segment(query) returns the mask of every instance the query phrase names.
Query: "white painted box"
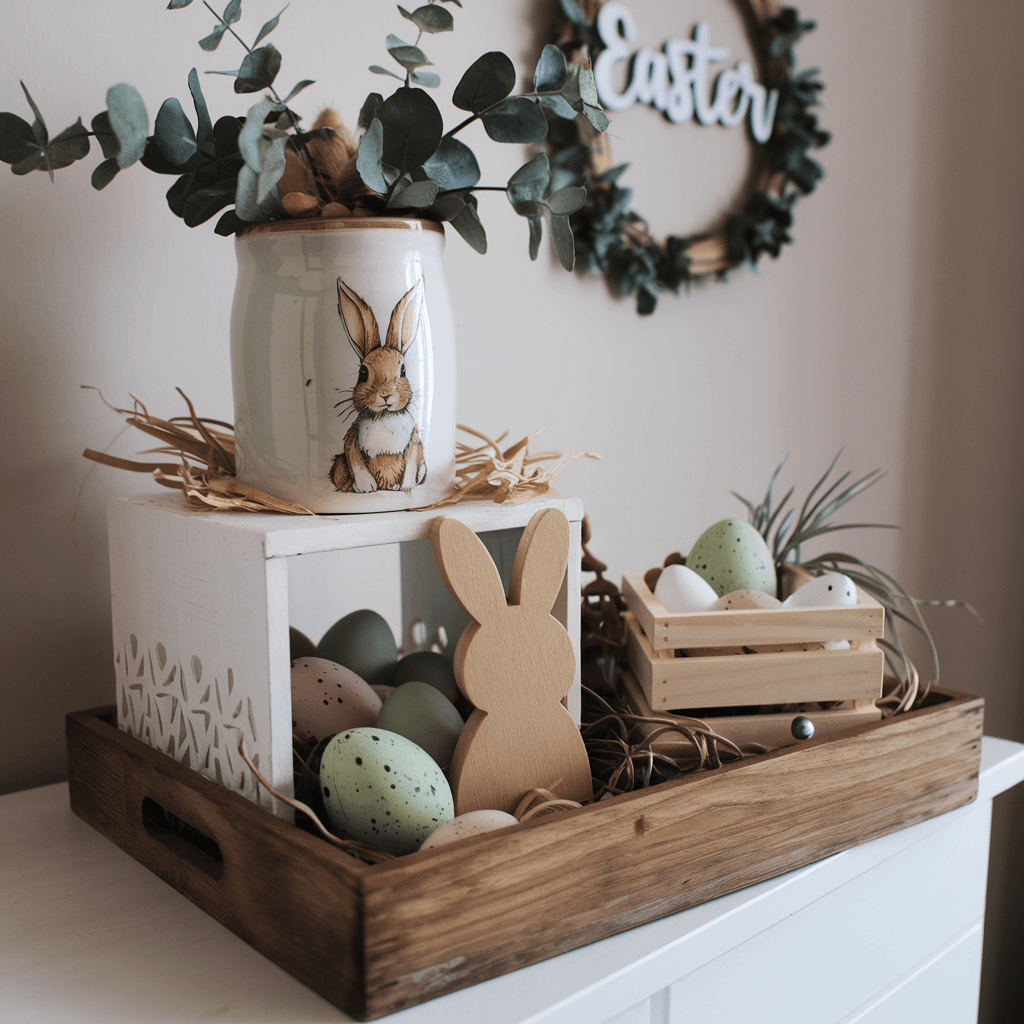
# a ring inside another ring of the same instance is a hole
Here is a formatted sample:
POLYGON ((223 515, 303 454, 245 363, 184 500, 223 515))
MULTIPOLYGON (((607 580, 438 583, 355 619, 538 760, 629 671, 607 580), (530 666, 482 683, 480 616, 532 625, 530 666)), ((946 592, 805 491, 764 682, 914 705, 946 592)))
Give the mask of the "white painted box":
POLYGON ((573 642, 578 670, 566 704, 578 723, 580 712, 579 637, 582 503, 550 491, 546 497, 514 506, 474 500, 441 510, 308 517, 195 511, 177 494, 113 499, 108 510, 118 728, 289 820, 292 812, 259 788, 237 751, 240 734, 260 772, 282 793, 292 796, 292 731, 289 643, 289 560, 306 560, 330 553, 397 544, 402 637, 413 618, 423 619, 431 636, 443 625, 452 651, 468 619, 448 593, 435 567, 429 541, 431 524, 440 514, 460 519, 478 534, 491 552, 506 585, 519 536, 533 514, 542 508, 559 507, 570 522, 571 549, 565 581, 551 613, 565 626, 573 642))

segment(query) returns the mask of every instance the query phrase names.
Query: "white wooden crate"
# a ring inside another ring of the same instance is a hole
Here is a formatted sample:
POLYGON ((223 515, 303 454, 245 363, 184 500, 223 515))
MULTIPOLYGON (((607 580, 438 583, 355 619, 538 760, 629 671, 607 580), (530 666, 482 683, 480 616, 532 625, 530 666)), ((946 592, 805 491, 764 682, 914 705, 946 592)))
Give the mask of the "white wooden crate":
POLYGON ((573 642, 578 671, 566 704, 578 723, 580 714, 579 611, 582 503, 551 492, 544 498, 514 506, 472 501, 443 510, 309 517, 192 511, 177 494, 111 500, 108 511, 118 727, 287 819, 292 813, 258 786, 237 752, 239 734, 262 774, 282 793, 292 795, 292 730, 289 645, 289 559, 380 545, 400 545, 402 614, 423 618, 432 636, 443 625, 452 651, 467 619, 448 594, 433 563, 429 541, 431 522, 441 514, 458 518, 479 534, 493 556, 506 584, 517 540, 532 515, 541 508, 559 507, 570 522, 571 545, 567 574, 552 614, 564 624, 573 642))

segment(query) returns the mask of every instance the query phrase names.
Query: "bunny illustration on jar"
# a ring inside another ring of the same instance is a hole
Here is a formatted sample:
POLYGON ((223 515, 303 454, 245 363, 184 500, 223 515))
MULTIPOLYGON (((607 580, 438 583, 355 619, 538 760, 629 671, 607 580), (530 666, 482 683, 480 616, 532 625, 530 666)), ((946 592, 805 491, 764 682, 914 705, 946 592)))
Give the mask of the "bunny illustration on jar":
POLYGON ((593 798, 592 781, 587 752, 578 728, 562 703, 572 684, 576 667, 572 643, 563 625, 550 614, 563 582, 570 547, 569 524, 560 510, 547 508, 535 514, 525 529, 513 563, 508 601, 497 569, 482 541, 464 524, 453 518, 439 518, 433 523, 430 541, 444 583, 472 620, 458 641, 454 659, 456 682, 475 708, 462 731, 449 772, 457 815, 484 808, 513 812, 524 794, 535 788, 551 789, 560 797, 582 802, 593 798))
POLYGON ((406 373, 405 358, 419 331, 423 292, 422 278, 400 299, 393 310, 383 344, 376 318, 370 306, 339 277, 337 281, 338 311, 350 343, 360 359, 357 382, 351 390, 351 396, 336 404, 356 412, 356 417, 345 437, 343 451, 334 457, 329 477, 338 491, 364 493, 382 490, 407 491, 425 480, 427 471, 417 423, 412 406, 415 395, 406 373))

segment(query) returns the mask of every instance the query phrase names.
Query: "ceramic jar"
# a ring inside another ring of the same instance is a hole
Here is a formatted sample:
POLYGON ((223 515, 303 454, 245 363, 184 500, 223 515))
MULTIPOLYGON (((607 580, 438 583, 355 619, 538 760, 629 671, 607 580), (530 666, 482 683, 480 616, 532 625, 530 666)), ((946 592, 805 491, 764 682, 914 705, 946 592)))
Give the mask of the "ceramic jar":
POLYGON ((455 357, 453 319, 441 262, 445 232, 438 222, 393 218, 348 218, 316 221, 274 221, 252 226, 236 238, 238 273, 231 325, 237 478, 244 483, 319 513, 389 511, 428 504, 450 493, 454 475, 455 423, 455 357))

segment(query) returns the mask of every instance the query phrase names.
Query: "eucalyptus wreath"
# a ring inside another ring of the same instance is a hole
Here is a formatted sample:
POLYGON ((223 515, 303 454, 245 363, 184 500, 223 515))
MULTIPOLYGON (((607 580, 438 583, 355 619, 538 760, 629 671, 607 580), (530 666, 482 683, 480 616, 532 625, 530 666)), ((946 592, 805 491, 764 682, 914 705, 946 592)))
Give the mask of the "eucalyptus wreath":
MULTIPOLYGON (((797 72, 795 46, 802 36, 816 27, 816 22, 802 20, 796 8, 786 7, 771 17, 754 0, 740 0, 743 12, 753 27, 751 38, 766 88, 779 90, 779 99, 772 134, 759 150, 755 183, 739 212, 731 214, 720 234, 670 235, 660 242, 651 235, 647 220, 632 208, 633 190, 623 183, 628 163, 601 170, 595 168, 593 136, 580 120, 553 122, 549 136, 554 189, 575 185, 587 188, 586 202, 571 218, 579 265, 594 273, 604 275, 615 295, 635 295, 639 315, 653 314, 660 292, 689 290, 693 282, 713 278, 724 282, 732 270, 745 264, 755 268, 762 254, 778 257, 783 246, 792 242, 793 211, 799 197, 812 193, 825 172, 808 151, 827 145, 831 133, 820 129, 814 108, 824 87, 816 67, 797 72)), ((599 3, 558 0, 567 25, 559 42, 566 54, 588 52, 593 59, 603 46, 595 25, 599 3)))

